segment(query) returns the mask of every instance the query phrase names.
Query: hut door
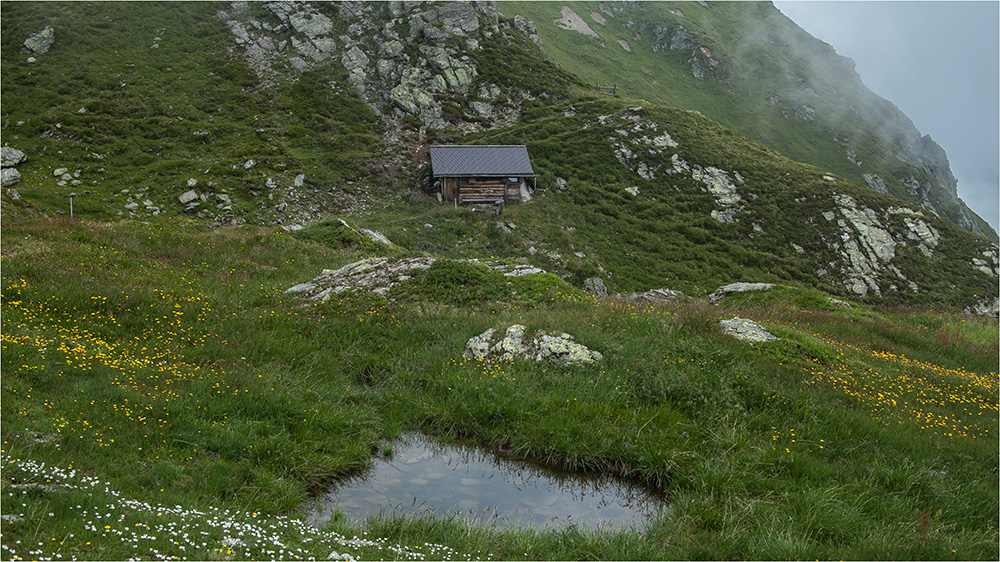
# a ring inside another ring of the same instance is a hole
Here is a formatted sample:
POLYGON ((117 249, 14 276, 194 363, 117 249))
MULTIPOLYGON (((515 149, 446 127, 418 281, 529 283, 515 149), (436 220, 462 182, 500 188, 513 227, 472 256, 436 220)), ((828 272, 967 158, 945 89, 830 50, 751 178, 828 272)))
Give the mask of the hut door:
POLYGON ((446 201, 451 201, 455 199, 457 194, 458 178, 442 178, 442 195, 446 201))

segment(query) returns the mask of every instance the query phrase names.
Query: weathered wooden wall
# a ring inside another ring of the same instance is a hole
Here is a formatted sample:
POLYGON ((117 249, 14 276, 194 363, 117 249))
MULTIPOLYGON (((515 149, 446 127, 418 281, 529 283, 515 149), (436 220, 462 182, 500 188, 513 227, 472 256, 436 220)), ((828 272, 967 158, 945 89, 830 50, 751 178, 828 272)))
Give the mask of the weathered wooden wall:
POLYGON ((441 178, 441 196, 446 201, 453 201, 457 198, 459 202, 473 200, 497 200, 512 201, 520 199, 520 191, 521 179, 511 183, 507 178, 480 177, 482 178, 441 178))

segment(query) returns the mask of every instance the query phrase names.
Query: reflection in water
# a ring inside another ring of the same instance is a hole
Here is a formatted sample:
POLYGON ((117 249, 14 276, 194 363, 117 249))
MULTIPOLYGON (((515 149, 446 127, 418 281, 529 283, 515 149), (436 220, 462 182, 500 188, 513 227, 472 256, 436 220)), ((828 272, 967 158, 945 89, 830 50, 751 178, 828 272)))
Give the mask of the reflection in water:
POLYGON ((389 460, 379 460, 363 476, 342 480, 309 511, 309 524, 319 527, 327 522, 336 509, 357 520, 380 514, 459 513, 478 523, 506 528, 556 528, 572 524, 588 527, 638 528, 665 506, 662 500, 643 488, 616 478, 559 471, 528 460, 509 457, 462 445, 443 445, 418 434, 411 434, 394 445, 394 456, 389 460))

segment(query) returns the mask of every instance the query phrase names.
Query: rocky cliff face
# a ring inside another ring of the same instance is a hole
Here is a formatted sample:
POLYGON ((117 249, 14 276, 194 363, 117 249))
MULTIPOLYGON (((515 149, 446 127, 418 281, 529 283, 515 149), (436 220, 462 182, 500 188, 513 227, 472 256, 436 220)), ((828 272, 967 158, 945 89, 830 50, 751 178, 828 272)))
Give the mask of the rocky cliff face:
POLYGON ((217 13, 231 28, 235 44, 233 52, 244 58, 265 82, 294 81, 298 75, 324 65, 341 65, 347 81, 376 113, 390 123, 414 120, 424 127, 442 129, 458 119, 488 127, 516 121, 521 101, 530 96, 524 88, 481 80, 476 54, 481 48, 480 41, 499 38, 511 26, 501 23, 494 2, 409 2, 395 1, 386 3, 362 2, 315 3, 301 2, 265 2, 260 7, 234 1, 230 10, 217 13))

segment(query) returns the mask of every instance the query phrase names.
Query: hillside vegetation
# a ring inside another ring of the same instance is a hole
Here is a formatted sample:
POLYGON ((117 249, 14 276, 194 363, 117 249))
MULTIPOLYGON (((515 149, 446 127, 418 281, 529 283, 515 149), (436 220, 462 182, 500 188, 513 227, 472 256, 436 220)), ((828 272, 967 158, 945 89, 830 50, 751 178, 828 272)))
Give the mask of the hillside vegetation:
POLYGON ((769 2, 723 2, 705 5, 695 2, 503 2, 498 7, 507 16, 523 15, 534 21, 545 53, 558 63, 590 83, 617 84, 627 96, 669 106, 701 111, 705 115, 798 161, 809 163, 931 210, 997 243, 997 233, 957 197, 957 184, 943 149, 928 136, 923 136, 895 105, 868 90, 855 70, 853 61, 837 54, 832 47, 803 31, 769 2), (567 14, 576 16, 571 25, 567 14))
MULTIPOLYGON (((436 91, 433 79, 411 84, 406 77, 391 92, 330 58, 283 78, 277 68, 291 60, 277 50, 269 71, 232 43, 231 28, 252 29, 277 21, 265 5, 252 4, 234 20, 217 16, 231 5, 183 4, 161 17, 156 5, 124 3, 112 15, 91 4, 13 4, 6 7, 5 31, 4 140, 29 155, 19 168, 22 180, 3 195, 6 212, 68 213, 95 219, 191 215, 221 224, 279 224, 298 228, 342 212, 361 214, 409 251, 470 252, 456 230, 409 231, 401 218, 454 213, 433 204, 426 174, 426 145, 435 142, 527 144, 539 177, 535 200, 507 215, 517 230, 509 237, 484 220, 473 227, 492 241, 490 251, 534 263, 580 286, 585 279, 600 275, 614 292, 668 287, 702 295, 732 281, 785 281, 865 300, 989 311, 996 308, 997 247, 926 211, 838 175, 794 162, 698 114, 633 100, 588 94, 583 82, 548 61, 518 27, 500 19, 488 34, 486 10, 474 51, 451 39, 434 52, 416 38, 393 59, 379 59, 379 69, 404 67, 405 77, 447 62, 476 77, 474 84, 436 91), (51 50, 29 63, 19 50, 21 36, 47 22, 61 30, 51 50), (395 101, 400 91, 427 102, 416 114, 406 113, 395 101), (487 105, 491 119, 476 116, 487 105)), ((330 35, 381 27, 392 5, 368 5, 363 15, 339 14, 340 5, 321 5, 312 16, 330 21, 330 35)), ((384 26, 390 45, 421 19, 403 14, 384 26)), ((369 35, 344 54, 375 61, 382 51, 369 35)), ((273 44, 284 36, 274 32, 259 38, 273 44)))
POLYGON ((546 59, 524 20, 500 15, 492 4, 53 3, 2 3, 2 142, 26 153, 18 183, 3 189, 0 305, 1 555, 5 559, 846 559, 998 559, 998 430, 997 246, 903 198, 873 190, 849 174, 788 160, 779 147, 753 140, 679 103, 594 94, 584 71, 546 59), (303 513, 338 477, 360 472, 408 431, 491 448, 571 471, 620 475, 663 493, 670 506, 641 529, 508 530, 470 523, 456 514, 384 515, 361 522, 337 515, 321 530, 303 524, 303 513), (494 215, 436 202, 424 148, 433 143, 526 144, 539 177, 531 199, 494 215), (603 357, 592 364, 474 360, 462 355, 469 338, 513 325, 568 335, 603 357), (390 277, 390 285, 321 286, 343 268, 376 273, 406 262, 424 265, 390 277), (719 323, 737 316, 758 322, 779 339, 752 344, 725 334, 719 323), (28 62, 20 42, 49 24, 57 31, 52 48, 28 62), (719 286, 738 281, 772 283, 770 290, 725 294, 719 286), (650 289, 671 289, 672 300, 637 297, 650 289), (247 45, 274 45, 261 60, 247 45), (590 294, 597 278, 610 295, 590 294))

